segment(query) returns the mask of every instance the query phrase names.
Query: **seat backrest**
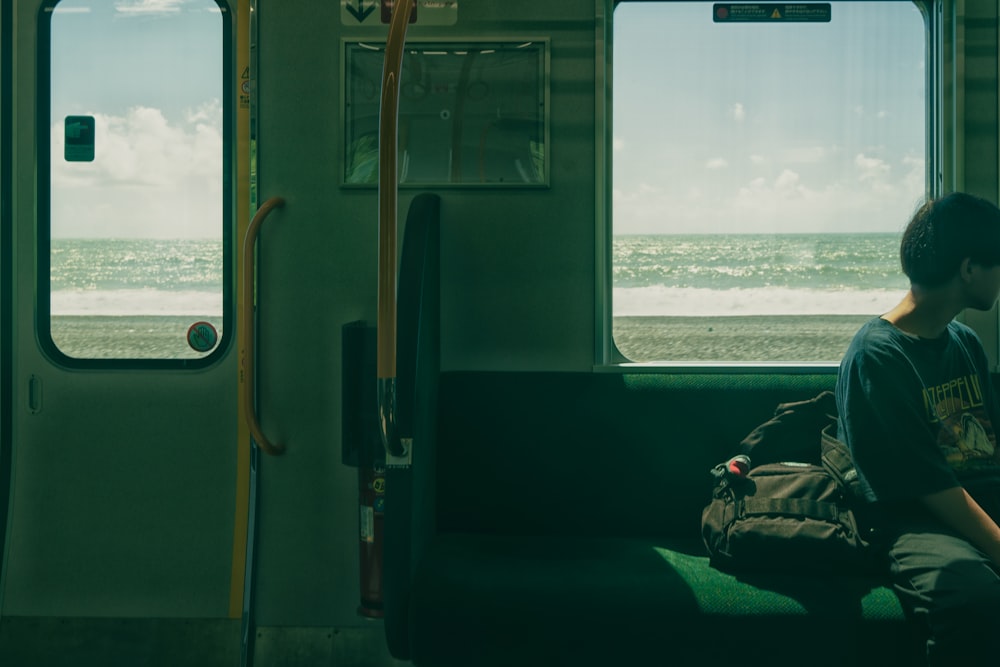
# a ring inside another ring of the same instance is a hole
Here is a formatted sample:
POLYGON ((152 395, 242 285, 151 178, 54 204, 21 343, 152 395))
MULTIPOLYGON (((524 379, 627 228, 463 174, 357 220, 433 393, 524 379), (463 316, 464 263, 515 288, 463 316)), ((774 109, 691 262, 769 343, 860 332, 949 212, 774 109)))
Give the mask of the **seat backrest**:
POLYGON ((403 659, 409 658, 408 613, 413 560, 434 532, 434 469, 438 383, 440 362, 440 198, 435 194, 421 193, 412 200, 406 218, 397 287, 397 388, 396 425, 400 437, 413 443, 413 462, 411 466, 387 467, 384 529, 383 582, 385 627, 388 646, 393 656, 403 659))
POLYGON ((835 384, 834 374, 763 374, 759 375, 610 373, 448 372, 441 376, 436 472, 438 531, 504 534, 698 537, 701 510, 710 498, 710 468, 732 455, 749 432, 772 416, 778 403, 809 399, 835 384))

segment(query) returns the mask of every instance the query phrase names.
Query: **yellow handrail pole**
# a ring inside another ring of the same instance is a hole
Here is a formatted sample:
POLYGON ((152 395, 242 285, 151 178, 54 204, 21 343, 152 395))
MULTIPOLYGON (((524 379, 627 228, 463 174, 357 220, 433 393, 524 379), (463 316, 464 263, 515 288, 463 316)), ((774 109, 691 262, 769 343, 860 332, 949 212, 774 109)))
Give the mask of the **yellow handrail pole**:
POLYGON ((402 456, 404 452, 395 424, 396 395, 396 299, 397 211, 398 105, 401 67, 407 27, 414 4, 414 0, 394 0, 386 45, 382 84, 379 126, 379 176, 378 195, 379 199, 377 349, 378 410, 382 442, 390 456, 402 456))
MULTIPOLYGON (((249 221, 250 193, 250 116, 249 99, 244 106, 239 93, 245 80, 249 86, 250 44, 250 0, 238 0, 235 4, 236 9, 235 62, 235 90, 230 92, 238 102, 235 106, 236 122, 236 211, 235 239, 242 239, 249 221)), ((236 482, 230 591, 228 617, 234 619, 241 618, 246 571, 246 549, 248 538, 248 528, 250 473, 250 450, 244 445, 250 437, 241 406, 237 400, 236 447, 236 482)), ((243 341, 243 334, 237 321, 236 341, 243 341)), ((241 312, 240 294, 237 290, 237 313, 241 312)), ((236 269, 239 277, 242 266, 238 263, 236 269)))
POLYGON ((240 314, 243 337, 240 348, 240 361, 241 367, 240 382, 241 404, 247 425, 254 440, 260 449, 270 455, 279 455, 284 452, 285 446, 271 443, 262 432, 257 417, 254 401, 255 375, 255 340, 253 316, 254 310, 254 285, 255 281, 254 262, 254 249, 261 226, 273 209, 284 206, 284 198, 272 197, 265 201, 259 208, 247 230, 243 245, 242 259, 243 265, 243 279, 241 283, 241 300, 243 304, 240 314))

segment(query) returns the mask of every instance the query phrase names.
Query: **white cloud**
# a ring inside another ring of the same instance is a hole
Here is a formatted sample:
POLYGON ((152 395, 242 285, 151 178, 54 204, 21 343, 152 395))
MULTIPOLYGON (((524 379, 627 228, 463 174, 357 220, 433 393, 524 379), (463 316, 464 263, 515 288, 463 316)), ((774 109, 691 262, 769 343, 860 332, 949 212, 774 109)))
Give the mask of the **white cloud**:
POLYGON ((181 6, 187 2, 187 0, 121 0, 115 4, 115 9, 118 13, 126 15, 168 13, 175 13, 180 11, 181 6))
POLYGON ((615 137, 612 142, 613 151, 622 151, 625 147, 625 143, 623 139, 615 137))
POLYGON ((718 157, 709 159, 706 163, 706 168, 711 170, 724 168, 728 166, 728 161, 724 158, 718 157))
MULTIPOLYGON (((764 233, 821 232, 860 232, 901 229, 918 203, 924 188, 924 161, 918 156, 906 156, 892 163, 871 154, 857 152, 850 158, 803 164, 801 169, 787 166, 768 173, 770 161, 760 156, 754 162, 761 165, 746 169, 741 182, 726 180, 741 174, 740 170, 730 164, 725 177, 715 171, 708 181, 692 172, 679 171, 664 176, 661 188, 648 185, 625 186, 615 195, 615 233, 728 233, 748 231, 764 233), (840 165, 832 172, 828 169, 840 165)), ((830 148, 825 153, 832 157, 843 152, 830 148)))
POLYGON ((800 183, 800 174, 785 168, 770 184, 764 177, 755 177, 745 185, 739 188, 736 198, 736 205, 740 208, 759 208, 767 201, 777 202, 804 194, 805 190, 800 183))
MULTIPOLYGON (((923 192, 925 188, 926 174, 925 161, 923 157, 909 156, 903 156, 901 162, 904 173, 902 180, 903 189, 913 192, 923 192)), ((913 203, 914 208, 919 204, 923 197, 922 195, 915 199, 913 203)))
POLYGON ((787 169, 784 169, 775 181, 775 189, 780 191, 789 192, 797 190, 799 184, 800 178, 799 174, 787 169))
POLYGON ((52 126, 52 230, 55 237, 147 237, 172 238, 216 236, 222 226, 222 159, 221 106, 217 100, 200 108, 188 111, 181 120, 167 119, 160 110, 147 107, 133 107, 123 116, 95 114, 95 153, 93 162, 68 162, 63 159, 64 133, 62 122, 52 126))
POLYGON ((854 163, 858 171, 858 177, 861 182, 866 183, 874 187, 881 187, 886 178, 890 175, 891 170, 890 165, 880 158, 874 157, 867 157, 864 153, 860 153, 855 156, 854 163))
POLYGON ((757 177, 752 179, 748 185, 744 188, 740 188, 740 193, 743 194, 752 191, 757 191, 761 190, 766 187, 766 180, 762 177, 757 177))
POLYGON ((742 122, 745 118, 745 109, 742 103, 737 102, 732 106, 730 110, 730 114, 733 119, 738 122, 742 122))

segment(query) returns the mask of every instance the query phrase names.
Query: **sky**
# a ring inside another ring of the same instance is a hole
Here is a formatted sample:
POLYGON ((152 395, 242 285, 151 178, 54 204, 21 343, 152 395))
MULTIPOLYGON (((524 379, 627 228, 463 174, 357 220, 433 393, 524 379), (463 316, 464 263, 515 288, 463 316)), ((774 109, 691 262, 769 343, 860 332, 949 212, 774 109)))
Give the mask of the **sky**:
MULTIPOLYGON (((711 3, 625 3, 615 13, 613 173, 614 233, 718 233, 899 231, 924 193, 925 81, 923 17, 911 2, 834 3, 830 23, 714 24, 711 3)), ((220 235, 222 147, 222 18, 214 0, 61 0, 52 16, 52 228, 54 237, 215 237, 220 235), (64 118, 68 115, 93 115, 97 126, 94 162, 63 161, 64 118)))
POLYGON ((222 18, 215 0, 61 0, 52 16, 52 119, 50 128, 52 153, 52 237, 179 238, 219 238, 222 230, 222 18), (63 159, 64 119, 70 115, 93 115, 96 126, 93 162, 68 162, 63 159))
POLYGON ((712 3, 621 3, 615 13, 613 174, 614 230, 615 234, 719 232, 899 232, 924 194, 925 118, 924 23, 920 12, 909 2, 833 3, 830 23, 737 24, 712 22, 712 3))

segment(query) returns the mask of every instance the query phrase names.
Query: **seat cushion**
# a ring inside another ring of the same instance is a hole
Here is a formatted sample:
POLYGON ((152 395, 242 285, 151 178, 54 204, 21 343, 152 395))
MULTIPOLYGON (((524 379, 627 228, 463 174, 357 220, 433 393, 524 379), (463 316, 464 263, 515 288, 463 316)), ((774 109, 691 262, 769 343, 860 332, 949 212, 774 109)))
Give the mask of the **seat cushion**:
POLYGON ((713 664, 720 654, 738 654, 740 665, 824 665, 913 664, 900 661, 901 655, 919 650, 894 594, 878 580, 868 577, 813 578, 789 575, 738 577, 710 568, 701 543, 689 541, 486 535, 452 533, 435 536, 417 565, 411 597, 412 659, 416 665, 456 665, 713 664))

